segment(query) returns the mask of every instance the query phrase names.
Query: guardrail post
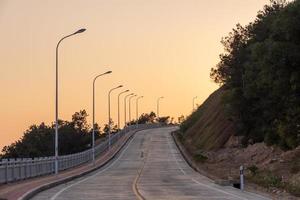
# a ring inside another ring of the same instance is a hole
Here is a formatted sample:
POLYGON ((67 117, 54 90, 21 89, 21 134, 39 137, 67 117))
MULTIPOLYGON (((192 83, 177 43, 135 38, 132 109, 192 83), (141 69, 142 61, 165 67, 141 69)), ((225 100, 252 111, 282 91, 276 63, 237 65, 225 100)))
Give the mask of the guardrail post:
POLYGON ((5 162, 5 183, 8 183, 8 160, 6 159, 1 160, 5 162))
POLYGON ((12 162, 9 162, 13 165, 11 165, 12 167, 12 180, 15 181, 15 167, 16 163, 15 159, 10 159, 8 160, 12 162))
POLYGON ((27 179, 27 158, 25 158, 23 159, 24 163, 24 179, 27 179))
POLYGON ((32 172, 33 162, 32 164, 33 161, 31 157, 29 163, 30 163, 29 166, 29 177, 32 177, 32 172))
POLYGON ((23 159, 18 158, 17 161, 18 171, 18 175, 17 179, 20 180, 22 179, 22 161, 21 160, 23 159))

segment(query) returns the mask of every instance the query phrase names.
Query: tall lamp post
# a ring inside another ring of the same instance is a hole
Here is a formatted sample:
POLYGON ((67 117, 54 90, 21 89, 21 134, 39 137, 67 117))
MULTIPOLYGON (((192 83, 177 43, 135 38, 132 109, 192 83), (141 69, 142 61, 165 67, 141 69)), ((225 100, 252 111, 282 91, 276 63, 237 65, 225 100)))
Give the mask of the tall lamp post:
POLYGON ((126 128, 127 124, 127 118, 126 120, 127 116, 127 107, 126 109, 127 101, 126 102, 127 98, 135 94, 133 93, 129 94, 124 97, 124 125, 126 128))
POLYGON ((193 113, 195 110, 195 101, 197 98, 197 96, 196 96, 194 97, 193 98, 193 113))
POLYGON ((108 126, 109 142, 109 148, 110 150, 111 143, 110 139, 111 131, 111 118, 110 103, 110 98, 111 92, 119 88, 123 87, 123 85, 118 85, 120 86, 111 89, 108 94, 108 118, 109 116, 108 122, 108 126))
POLYGON ((73 33, 63 37, 64 38, 61 38, 57 44, 56 49, 56 90, 55 97, 56 95, 55 102, 55 174, 59 173, 58 172, 58 83, 58 49, 61 42, 65 39, 71 36, 84 32, 86 29, 82 28, 84 29, 79 29, 79 30, 73 33))
POLYGON ((119 92, 118 99, 118 129, 120 129, 120 96, 125 93, 129 92, 129 90, 126 90, 124 91, 120 93, 119 92))
POLYGON ((92 152, 93 166, 95 163, 95 81, 101 76, 112 73, 112 71, 107 71, 107 72, 97 75, 93 80, 93 123, 92 138, 92 152))
POLYGON ((138 127, 138 100, 144 97, 145 96, 141 96, 137 98, 136 101, 136 124, 138 127))
POLYGON ((162 96, 158 98, 157 101, 157 118, 159 118, 159 107, 160 99, 161 99, 165 98, 162 96))
POLYGON ((131 99, 137 96, 138 95, 134 95, 130 97, 129 98, 129 122, 131 122, 131 99))

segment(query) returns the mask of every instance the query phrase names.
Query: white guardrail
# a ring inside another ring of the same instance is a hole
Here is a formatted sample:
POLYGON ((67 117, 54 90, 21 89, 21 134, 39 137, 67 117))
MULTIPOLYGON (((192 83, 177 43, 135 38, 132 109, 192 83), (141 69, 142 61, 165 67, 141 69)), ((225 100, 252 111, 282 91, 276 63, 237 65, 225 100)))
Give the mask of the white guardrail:
MULTIPOLYGON (((39 176, 43 175, 52 174, 55 172, 55 160, 54 156, 50 157, 26 158, 8 159, 4 159, 0 160, 0 183, 7 183, 39 176)), ((82 152, 77 153, 68 155, 59 156, 58 162, 59 170, 60 171, 64 170, 92 161, 92 149, 89 149, 82 152)), ((127 127, 116 133, 111 136, 111 145, 118 141, 121 137, 130 131, 135 130, 140 130, 152 128, 157 128, 163 126, 160 124, 139 124, 138 126, 134 125, 127 127)), ((98 156, 104 152, 108 149, 108 138, 106 140, 95 146, 95 155, 98 156)))

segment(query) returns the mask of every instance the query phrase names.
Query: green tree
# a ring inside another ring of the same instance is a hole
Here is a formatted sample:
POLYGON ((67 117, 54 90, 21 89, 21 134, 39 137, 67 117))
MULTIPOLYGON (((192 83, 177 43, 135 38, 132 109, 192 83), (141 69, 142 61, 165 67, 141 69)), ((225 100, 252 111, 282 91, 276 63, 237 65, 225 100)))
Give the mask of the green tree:
POLYGON ((144 113, 139 117, 138 122, 139 124, 154 123, 156 116, 157 115, 153 112, 149 112, 151 113, 144 113))
MULTIPOLYGON (((34 157, 53 156, 54 154, 54 143, 55 123, 51 126, 46 126, 44 122, 39 125, 34 125, 30 126, 28 130, 25 131, 23 137, 17 141, 8 146, 5 146, 2 150, 4 158, 34 157)), ((87 116, 88 116, 85 110, 75 113, 72 117, 72 121, 67 121, 59 120, 59 154, 63 155, 80 152, 89 148, 91 143, 91 130, 86 120, 87 116)), ((96 127, 96 134, 100 133, 98 125, 96 127)))
POLYGON ((42 123, 39 125, 34 125, 30 126, 28 130, 25 131, 23 137, 19 140, 15 142, 8 146, 4 146, 2 150, 3 154, 3 158, 8 158, 29 157, 33 157, 50 156, 54 154, 54 130, 53 128, 46 125, 44 124, 46 123, 42 123))
POLYGON ((222 40, 222 44, 224 45, 225 53, 220 55, 221 60, 216 67, 211 70, 211 78, 217 83, 223 85, 228 90, 224 99, 229 108, 229 114, 236 123, 237 129, 239 134, 244 136, 244 145, 250 140, 257 142, 265 141, 269 144, 277 144, 286 149, 294 148, 300 144, 299 126, 300 122, 300 92, 299 88, 300 84, 300 41, 299 37, 300 31, 300 0, 288 3, 282 0, 273 0, 270 5, 266 5, 262 11, 258 12, 256 19, 251 23, 244 27, 238 25, 229 35, 222 40))
POLYGON ((167 116, 163 117, 159 117, 157 120, 158 122, 164 124, 168 124, 169 122, 170 116, 167 116))

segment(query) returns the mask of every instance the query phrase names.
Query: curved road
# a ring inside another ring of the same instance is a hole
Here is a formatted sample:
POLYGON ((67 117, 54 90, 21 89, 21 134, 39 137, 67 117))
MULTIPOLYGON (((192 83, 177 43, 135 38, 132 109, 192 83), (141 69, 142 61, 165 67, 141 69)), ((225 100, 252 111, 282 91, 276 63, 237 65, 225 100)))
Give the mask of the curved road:
POLYGON ((40 193, 32 199, 48 199, 54 200, 79 199, 86 199, 90 200, 97 199, 107 199, 112 200, 117 199, 128 200, 139 199, 186 199, 233 200, 260 200, 269 199, 256 194, 241 191, 235 188, 216 185, 209 179, 201 175, 190 168, 181 155, 174 142, 170 133, 175 128, 161 128, 157 129, 151 129, 138 132, 117 157, 104 167, 86 176, 58 186, 40 193))

